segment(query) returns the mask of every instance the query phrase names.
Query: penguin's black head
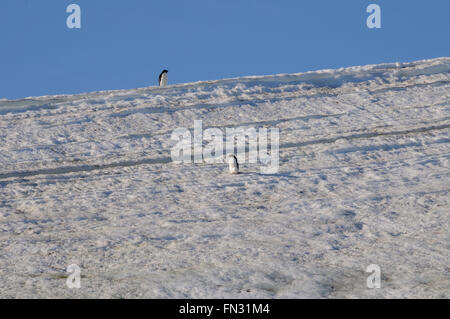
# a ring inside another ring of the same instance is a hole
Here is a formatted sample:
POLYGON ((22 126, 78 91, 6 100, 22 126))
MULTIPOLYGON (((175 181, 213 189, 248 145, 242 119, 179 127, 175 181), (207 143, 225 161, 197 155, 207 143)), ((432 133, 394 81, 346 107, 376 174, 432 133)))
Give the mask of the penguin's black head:
POLYGON ((168 70, 165 69, 161 72, 164 73, 168 73, 168 70))

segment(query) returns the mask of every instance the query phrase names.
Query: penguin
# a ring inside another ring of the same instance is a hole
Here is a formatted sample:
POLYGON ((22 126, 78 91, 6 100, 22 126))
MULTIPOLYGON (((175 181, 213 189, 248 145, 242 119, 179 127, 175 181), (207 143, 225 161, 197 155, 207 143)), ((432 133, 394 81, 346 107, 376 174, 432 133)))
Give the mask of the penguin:
POLYGON ((239 174, 239 166, 238 161, 235 155, 234 154, 230 154, 226 157, 228 158, 229 170, 231 174, 239 174))
POLYGON ((167 86, 168 82, 168 70, 163 70, 159 76, 159 85, 162 87, 167 86))

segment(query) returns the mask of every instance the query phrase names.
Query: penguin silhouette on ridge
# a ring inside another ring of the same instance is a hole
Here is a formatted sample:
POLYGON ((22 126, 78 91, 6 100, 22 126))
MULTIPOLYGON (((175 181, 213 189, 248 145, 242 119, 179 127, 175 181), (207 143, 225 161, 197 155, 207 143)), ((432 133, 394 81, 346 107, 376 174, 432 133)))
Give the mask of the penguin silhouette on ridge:
POLYGON ((167 86, 168 82, 168 70, 163 70, 159 76, 159 86, 163 87, 166 86, 167 86))

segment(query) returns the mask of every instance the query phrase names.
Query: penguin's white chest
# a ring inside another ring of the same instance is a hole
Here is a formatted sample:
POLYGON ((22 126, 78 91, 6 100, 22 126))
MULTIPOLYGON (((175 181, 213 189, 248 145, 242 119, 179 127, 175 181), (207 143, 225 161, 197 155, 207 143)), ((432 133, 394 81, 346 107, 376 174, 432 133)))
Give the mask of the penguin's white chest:
POLYGON ((235 156, 229 156, 228 159, 229 168, 229 172, 232 174, 238 174, 239 172, 239 167, 237 159, 235 156))
POLYGON ((167 86, 168 82, 168 77, 167 73, 163 73, 161 76, 160 82, 160 86, 167 86))

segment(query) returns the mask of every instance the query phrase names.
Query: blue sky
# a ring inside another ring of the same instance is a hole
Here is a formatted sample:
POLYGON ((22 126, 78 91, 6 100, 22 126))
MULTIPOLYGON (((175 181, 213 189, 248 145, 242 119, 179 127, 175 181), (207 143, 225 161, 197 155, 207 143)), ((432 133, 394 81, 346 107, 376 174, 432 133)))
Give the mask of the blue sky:
POLYGON ((156 85, 159 72, 164 68, 169 69, 169 83, 180 83, 242 76, 300 72, 328 68, 450 56, 450 0, 341 0, 271 0, 125 0, 0 0, 0 98, 16 99, 29 96, 77 93, 102 90, 135 88, 156 85), (366 7, 372 3, 380 5, 382 12, 382 29, 368 29, 366 7), (66 7, 73 2, 81 7, 82 29, 68 29, 66 7))

